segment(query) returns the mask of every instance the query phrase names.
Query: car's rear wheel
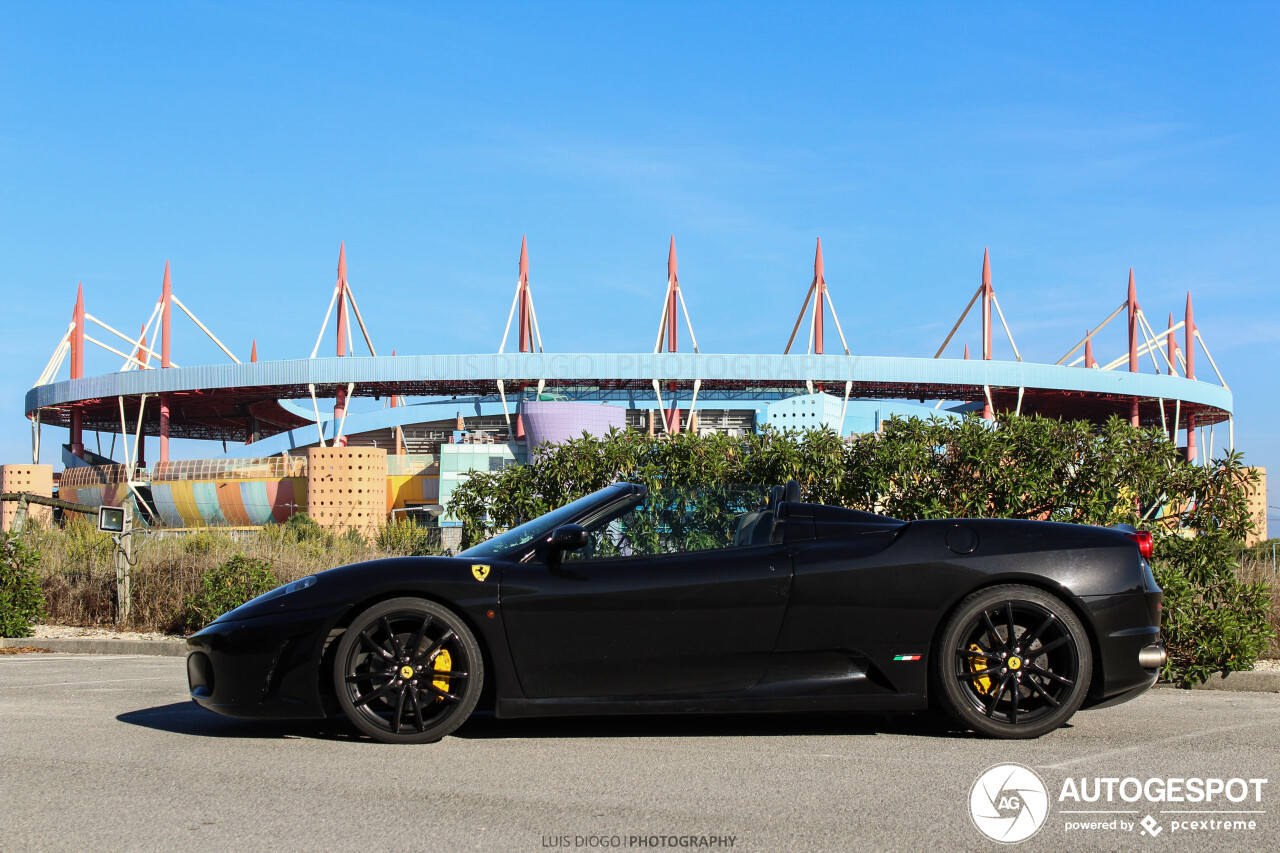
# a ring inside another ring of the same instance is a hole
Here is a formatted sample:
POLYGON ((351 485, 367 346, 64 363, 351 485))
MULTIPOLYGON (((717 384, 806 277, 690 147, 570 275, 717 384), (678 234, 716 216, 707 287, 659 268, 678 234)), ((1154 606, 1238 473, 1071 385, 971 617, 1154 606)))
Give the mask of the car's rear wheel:
POLYGON ((427 743, 437 741, 458 728, 473 712, 483 688, 483 661, 479 645, 464 621, 449 609, 434 602, 417 598, 395 598, 370 607, 355 618, 339 642, 334 665, 334 681, 339 703, 349 720, 363 733, 385 743, 427 743))
POLYGON ((933 662, 933 678, 944 708, 961 724, 987 736, 1003 738, 1034 738, 1060 727, 1077 711, 1087 695, 1092 673, 1092 654, 1088 634, 1076 614, 1059 598, 1034 587, 1019 585, 1001 585, 981 590, 963 599, 946 623, 933 662))

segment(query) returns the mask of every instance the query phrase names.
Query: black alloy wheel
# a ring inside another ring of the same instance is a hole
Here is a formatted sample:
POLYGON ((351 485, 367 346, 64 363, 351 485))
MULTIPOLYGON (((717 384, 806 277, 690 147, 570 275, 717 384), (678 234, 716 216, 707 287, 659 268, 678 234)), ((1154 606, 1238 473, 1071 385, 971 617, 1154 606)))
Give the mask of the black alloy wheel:
POLYGON ((478 643, 460 616, 435 602, 416 598, 399 598, 380 603, 359 614, 341 638, 336 655, 334 678, 339 703, 349 720, 364 734, 384 743, 428 743, 438 741, 464 723, 476 706, 483 686, 483 659, 478 643))
POLYGON ((934 655, 932 677, 945 709, 961 724, 981 734, 1001 738, 1036 738, 1061 726, 1076 712, 1086 697, 1092 676, 1092 652, 1087 632, 1075 613, 1062 600, 1041 590, 1023 585, 1002 585, 978 591, 962 601, 948 620, 934 655))

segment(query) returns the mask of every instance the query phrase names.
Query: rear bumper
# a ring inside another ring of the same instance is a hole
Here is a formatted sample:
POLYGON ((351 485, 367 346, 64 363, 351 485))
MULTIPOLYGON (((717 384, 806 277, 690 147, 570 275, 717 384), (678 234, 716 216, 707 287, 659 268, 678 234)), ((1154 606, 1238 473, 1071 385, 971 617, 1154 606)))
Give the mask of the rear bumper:
POLYGON ((1087 706, 1113 705, 1136 697, 1155 684, 1164 658, 1164 650, 1159 627, 1161 592, 1133 592, 1118 595, 1090 597, 1083 599, 1093 625, 1097 642, 1094 683, 1086 702, 1087 706))
POLYGON ((343 608, 277 613, 264 617, 213 623, 188 639, 187 671, 190 696, 200 706, 226 716, 254 718, 318 718, 326 716, 320 686, 321 662, 330 628, 337 622, 343 608))

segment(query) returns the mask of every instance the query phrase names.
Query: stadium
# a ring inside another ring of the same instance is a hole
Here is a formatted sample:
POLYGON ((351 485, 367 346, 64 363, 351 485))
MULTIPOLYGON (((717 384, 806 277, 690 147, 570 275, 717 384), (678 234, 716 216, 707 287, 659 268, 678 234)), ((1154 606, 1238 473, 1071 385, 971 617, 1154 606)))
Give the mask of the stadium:
POLYGON ((133 496, 143 520, 159 527, 188 528, 212 524, 248 527, 281 521, 303 510, 327 526, 369 528, 399 514, 433 527, 453 524, 445 509, 453 488, 472 471, 523 463, 542 445, 620 427, 659 433, 831 427, 846 436, 877 431, 883 420, 895 415, 956 417, 972 411, 989 420, 1002 412, 1102 421, 1117 415, 1141 426, 1158 426, 1193 460, 1220 423, 1233 434, 1232 395, 1195 323, 1189 294, 1182 319, 1157 332, 1138 301, 1132 269, 1124 298, 1078 342, 1064 342, 1064 354, 1055 364, 1024 362, 992 284, 989 256, 985 252, 976 289, 936 352, 911 358, 862 354, 851 350, 824 275, 822 244, 818 240, 811 281, 785 345, 776 355, 702 352, 683 299, 673 236, 668 251, 667 275, 652 351, 597 353, 547 352, 543 345, 530 283, 527 244, 521 241, 516 284, 502 339, 494 352, 460 354, 379 354, 348 280, 344 246, 340 247, 335 284, 310 356, 276 361, 239 360, 176 294, 167 262, 158 298, 134 338, 88 310, 80 289, 68 324, 24 403, 32 428, 33 461, 39 461, 42 426, 68 429, 59 476, 48 465, 4 466, 4 492, 17 486, 88 505, 118 505, 133 496), (225 364, 180 365, 172 359, 174 322, 181 312, 227 356, 225 364), (1123 316, 1128 347, 1103 363, 1094 357, 1094 337, 1123 316), (218 452, 194 461, 170 459, 171 438, 211 441, 218 452), (122 359, 118 371, 87 377, 83 358, 91 345, 122 359), (957 334, 966 321, 980 326, 980 353, 959 352, 957 334), (1014 360, 994 358, 996 333, 1007 338, 1014 360), (1198 351, 1208 363, 1210 382, 1196 372, 1198 351))

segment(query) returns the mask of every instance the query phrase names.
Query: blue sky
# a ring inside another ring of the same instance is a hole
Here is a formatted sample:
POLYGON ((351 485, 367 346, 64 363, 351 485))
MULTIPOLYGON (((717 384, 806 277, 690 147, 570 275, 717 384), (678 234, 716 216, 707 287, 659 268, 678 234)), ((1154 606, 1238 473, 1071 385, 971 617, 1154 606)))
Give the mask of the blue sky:
MULTIPOLYGON (((29 460, 29 427, 20 404, 69 318, 77 281, 83 280, 90 312, 135 332, 157 297, 165 258, 172 260, 175 291, 239 354, 256 338, 262 359, 307 356, 330 294, 339 241, 346 240, 351 280, 380 349, 414 352, 493 351, 507 315, 521 234, 529 234, 533 288, 546 346, 564 352, 651 349, 664 285, 667 238, 676 235, 686 298, 703 351, 779 352, 810 281, 814 237, 822 236, 831 293, 857 353, 931 356, 976 285, 984 245, 991 248, 995 287, 1026 359, 1054 361, 1124 298, 1128 267, 1135 267, 1141 304, 1158 328, 1192 290, 1200 328, 1236 395, 1236 446, 1280 476, 1280 411, 1275 374, 1280 348, 1280 207, 1278 6, 764 3, 668 4, 21 4, 8 6, 0 60, 0 247, 4 255, 0 459, 29 460)), ((191 326, 181 326, 173 357, 184 365, 223 359, 191 326)), ((1121 353, 1124 333, 1115 322, 1099 340, 1099 357, 1121 353)), ((89 373, 119 365, 91 355, 89 373)), ((47 431, 45 462, 62 437, 47 431)), ((960 336, 977 348, 976 325, 960 336)))

